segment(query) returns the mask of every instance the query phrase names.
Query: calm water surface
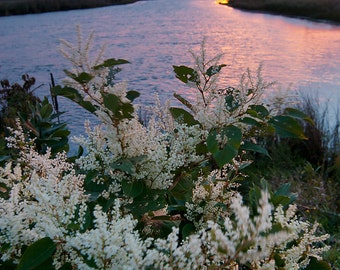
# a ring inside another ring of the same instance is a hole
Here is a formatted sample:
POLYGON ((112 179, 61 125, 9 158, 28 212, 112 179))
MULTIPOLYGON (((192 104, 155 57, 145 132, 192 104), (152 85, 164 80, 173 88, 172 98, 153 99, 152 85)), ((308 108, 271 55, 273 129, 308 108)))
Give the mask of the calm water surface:
MULTIPOLYGON (((62 38, 72 42, 76 41, 76 25, 80 25, 85 37, 94 29, 96 34, 95 48, 107 43, 106 56, 128 59, 133 64, 125 66, 120 78, 128 80, 130 88, 140 91, 142 95, 138 102, 149 104, 153 102, 153 94, 158 93, 163 100, 171 98, 174 92, 191 94, 176 80, 171 65, 192 64, 189 49, 197 50, 205 37, 209 56, 213 56, 218 53, 225 53, 223 62, 230 65, 225 71, 222 82, 228 85, 235 85, 241 73, 249 67, 254 70, 262 63, 264 76, 267 81, 277 81, 280 89, 288 89, 293 93, 297 90, 308 92, 318 91, 325 103, 334 108, 338 106, 340 98, 340 26, 321 22, 313 22, 299 19, 255 13, 249 13, 218 5, 214 0, 148 0, 129 5, 115 6, 93 9, 7 17, 0 17, 0 79, 7 78, 12 82, 20 81, 21 74, 27 73, 36 77, 38 84, 42 83, 45 85, 37 90, 40 95, 48 95, 49 73, 53 73, 58 84, 64 76, 62 69, 71 67, 58 51, 59 41, 62 38)), ((70 124, 73 134, 81 132, 84 118, 89 116, 65 100, 61 100, 62 109, 68 112, 63 116, 70 124)))

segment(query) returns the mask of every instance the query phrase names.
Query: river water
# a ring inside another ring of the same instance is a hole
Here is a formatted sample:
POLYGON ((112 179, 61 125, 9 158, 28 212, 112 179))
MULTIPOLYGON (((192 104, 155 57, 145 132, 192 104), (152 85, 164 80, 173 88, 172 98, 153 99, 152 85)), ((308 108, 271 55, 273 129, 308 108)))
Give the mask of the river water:
MULTIPOLYGON (((80 25, 85 38, 94 29, 95 35, 94 47, 98 48, 102 44, 107 44, 106 57, 123 58, 129 60, 132 64, 123 66, 124 70, 119 77, 128 81, 130 88, 140 91, 142 95, 138 102, 146 104, 153 103, 154 93, 158 93, 163 101, 169 98, 176 92, 184 94, 188 91, 174 76, 172 65, 191 65, 193 61, 188 51, 199 49, 201 43, 205 38, 208 55, 213 56, 219 53, 224 53, 223 62, 229 65, 224 71, 223 83, 227 85, 235 85, 242 72, 248 67, 254 70, 262 63, 264 78, 268 81, 278 81, 277 87, 293 94, 297 89, 306 93, 318 91, 323 103, 335 108, 339 106, 340 96, 340 26, 325 22, 316 22, 266 14, 245 12, 219 5, 213 0, 147 0, 128 5, 106 7, 102 8, 6 17, 0 17, 0 79, 6 78, 13 82, 19 82, 22 74, 27 73, 37 78, 37 84, 45 84, 36 91, 41 95, 49 95, 49 72, 53 73, 58 84, 64 76, 62 70, 70 67, 69 63, 63 58, 58 50, 61 38, 76 43, 76 25, 80 25)), ((62 110, 66 111, 64 118, 69 124, 73 134, 82 133, 84 118, 91 117, 65 100, 60 100, 62 110)))

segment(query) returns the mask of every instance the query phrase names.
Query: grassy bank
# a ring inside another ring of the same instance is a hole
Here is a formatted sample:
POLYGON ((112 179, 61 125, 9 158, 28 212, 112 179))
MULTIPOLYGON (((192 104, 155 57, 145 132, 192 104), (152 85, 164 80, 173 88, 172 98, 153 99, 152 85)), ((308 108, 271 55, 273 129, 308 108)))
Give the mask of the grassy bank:
POLYGON ((0 0, 0 16, 17 15, 23 14, 38 13, 69 10, 76 9, 80 9, 100 7, 112 5, 124 4, 133 3, 139 0, 75 0, 71 1, 67 0, 0 0))
POLYGON ((232 7, 244 9, 249 10, 260 11, 264 11, 279 14, 293 16, 299 16, 313 19, 328 20, 340 22, 340 1, 336 0, 301 0, 297 1, 293 0, 229 0, 227 4, 232 7))

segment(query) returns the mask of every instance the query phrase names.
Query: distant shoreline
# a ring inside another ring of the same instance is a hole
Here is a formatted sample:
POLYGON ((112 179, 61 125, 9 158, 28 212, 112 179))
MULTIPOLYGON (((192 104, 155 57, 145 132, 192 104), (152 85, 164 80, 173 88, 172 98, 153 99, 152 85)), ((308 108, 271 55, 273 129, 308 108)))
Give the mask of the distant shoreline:
POLYGON ((34 14, 47 12, 62 11, 78 9, 83 9, 101 7, 114 5, 131 4, 140 0, 76 0, 72 1, 66 0, 0 0, 0 16, 8 16, 30 14, 34 14))
POLYGON ((269 0, 230 0, 228 1, 220 1, 220 4, 227 5, 231 7, 249 11, 260 12, 264 12, 273 14, 304 18, 314 20, 326 20, 331 22, 340 23, 340 0, 301 0, 297 1, 293 0, 275 0, 277 1, 269 0))

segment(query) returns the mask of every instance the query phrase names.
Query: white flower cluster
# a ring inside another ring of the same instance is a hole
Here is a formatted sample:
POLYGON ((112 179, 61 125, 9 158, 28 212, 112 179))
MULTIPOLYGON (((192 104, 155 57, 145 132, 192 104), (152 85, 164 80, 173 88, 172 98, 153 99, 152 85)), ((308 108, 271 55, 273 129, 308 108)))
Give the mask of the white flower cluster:
POLYGON ((228 179, 226 168, 221 169, 223 170, 214 170, 206 177, 200 176, 196 182, 192 192, 192 202, 186 202, 186 218, 194 223, 196 228, 206 227, 208 221, 217 221, 218 219, 227 217, 230 213, 227 209, 228 209, 234 196, 239 193, 235 191, 238 185, 228 179))
MULTIPOLYGON (((30 147, 28 152, 21 151, 21 163, 14 165, 10 161, 5 167, 0 169, 0 180, 11 190, 8 199, 1 198, 0 217, 0 245, 9 247, 0 254, 2 262, 11 259, 15 262, 20 259, 22 245, 28 245, 46 236, 51 238, 57 245, 57 250, 54 255, 54 265, 58 269, 66 262, 70 262, 74 268, 81 269, 157 269, 203 269, 211 267, 229 269, 234 269, 249 262, 253 269, 275 269, 275 263, 271 255, 275 252, 280 255, 288 270, 307 266, 310 256, 319 259, 327 247, 315 247, 317 243, 324 241, 328 236, 315 236, 317 225, 311 225, 297 219, 294 205, 285 211, 281 206, 274 210, 269 201, 269 193, 263 190, 256 214, 252 213, 249 208, 243 205, 241 196, 236 192, 227 198, 223 194, 223 187, 215 182, 220 172, 216 171, 209 176, 206 184, 208 188, 199 193, 199 184, 197 184, 193 196, 193 201, 198 202, 207 199, 229 199, 230 214, 223 217, 223 222, 208 220, 206 226, 183 241, 179 240, 178 229, 174 228, 166 239, 156 239, 150 238, 143 240, 135 227, 137 223, 131 216, 121 213, 118 199, 110 212, 104 212, 100 206, 94 206, 93 219, 94 226, 86 230, 82 230, 88 198, 84 193, 82 175, 76 175, 71 165, 67 162, 64 153, 52 158, 49 153, 43 155, 39 154, 30 147), (273 231, 273 225, 280 226, 281 230, 273 231), (79 225, 78 229, 71 229, 75 223, 79 225)), ((22 138, 22 134, 18 131, 17 138, 22 138)), ((22 145, 20 139, 17 145, 22 145)))
POLYGON ((86 149, 87 155, 80 157, 76 162, 82 169, 102 171, 104 169, 109 176, 120 182, 119 177, 125 177, 120 172, 114 171, 109 164, 122 159, 129 159, 134 160, 135 171, 130 175, 130 181, 145 181, 146 185, 154 189, 168 189, 173 183, 174 173, 176 169, 186 165, 201 161, 202 157, 196 154, 195 146, 203 141, 207 136, 206 132, 197 126, 190 127, 175 123, 175 131, 169 132, 160 130, 154 120, 150 120, 147 128, 139 122, 137 118, 123 120, 116 127, 112 125, 104 125, 91 129, 87 123, 86 130, 88 135, 86 139, 83 137, 74 138, 74 140, 86 149))
POLYGON ((197 78, 194 82, 190 80, 187 83, 188 86, 194 88, 196 94, 196 98, 192 103, 178 95, 174 95, 181 102, 192 112, 196 120, 198 120, 203 127, 208 130, 212 128, 221 127, 229 125, 236 125, 241 128, 246 128, 248 127, 239 121, 245 116, 252 118, 247 112, 248 108, 253 105, 257 105, 261 104, 261 100, 265 90, 274 84, 270 83, 264 81, 261 73, 262 67, 260 66, 254 75, 249 69, 241 76, 239 85, 236 87, 229 87, 220 88, 218 83, 219 81, 220 70, 227 65, 219 65, 219 62, 223 55, 222 53, 210 59, 206 56, 205 43, 203 40, 200 50, 198 54, 192 51, 191 54, 195 61, 194 69, 197 78))
POLYGON ((100 206, 96 206, 93 212, 94 218, 94 228, 82 233, 79 232, 75 235, 67 238, 66 246, 69 250, 72 264, 76 265, 78 269, 140 269, 148 263, 144 258, 148 247, 152 241, 148 240, 144 241, 139 237, 138 231, 134 229, 137 223, 130 215, 123 216, 120 214, 119 201, 116 201, 114 208, 110 213, 103 212, 100 206), (94 267, 88 266, 88 261, 93 261, 94 267))
POLYGON ((4 183, 9 191, 8 199, 0 198, 0 241, 1 245, 7 244, 10 247, 1 253, 1 260, 5 261, 10 258, 17 259, 21 257, 21 247, 28 245, 37 240, 44 237, 49 237, 55 241, 60 243, 64 242, 66 237, 69 233, 68 227, 72 224, 81 224, 87 207, 86 205, 87 197, 84 193, 83 184, 83 176, 75 173, 71 164, 66 161, 67 157, 65 153, 60 153, 53 159, 49 151, 43 155, 36 152, 32 146, 21 147, 25 144, 24 135, 20 127, 15 133, 14 137, 10 137, 10 145, 21 151, 16 164, 12 162, 7 163, 5 167, 0 169, 0 183, 4 183))
POLYGON ((211 267, 214 269, 237 269, 246 264, 251 266, 251 269, 277 269, 272 255, 276 252, 280 255, 286 269, 300 269, 306 267, 311 257, 320 259, 322 253, 329 249, 329 246, 315 247, 314 244, 322 242, 330 235, 315 236, 317 224, 312 225, 308 223, 297 220, 295 210, 297 209, 293 206, 285 212, 280 206, 275 212, 269 201, 269 193, 263 190, 257 211, 257 215, 252 216, 248 207, 244 206, 242 202, 242 198, 239 194, 232 198, 230 216, 224 218, 222 225, 220 222, 208 221, 208 226, 197 233, 192 235, 182 243, 180 245, 177 238, 178 230, 173 230, 166 240, 156 240, 155 245, 160 251, 166 251, 168 256, 157 254, 157 265, 159 269, 205 269, 211 267), (275 232, 272 227, 275 226, 281 226, 281 230, 275 232), (273 210, 275 213, 275 218, 273 221, 273 210))

